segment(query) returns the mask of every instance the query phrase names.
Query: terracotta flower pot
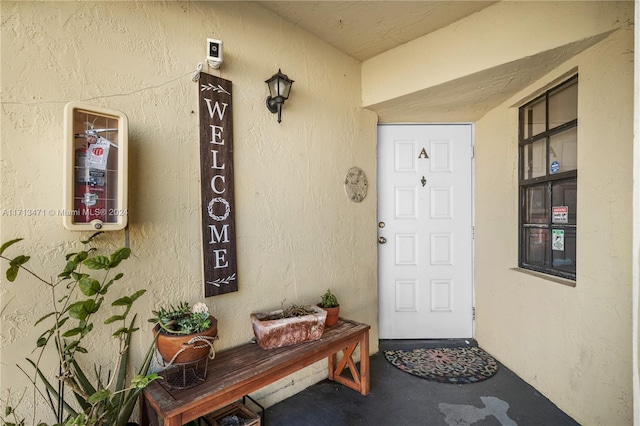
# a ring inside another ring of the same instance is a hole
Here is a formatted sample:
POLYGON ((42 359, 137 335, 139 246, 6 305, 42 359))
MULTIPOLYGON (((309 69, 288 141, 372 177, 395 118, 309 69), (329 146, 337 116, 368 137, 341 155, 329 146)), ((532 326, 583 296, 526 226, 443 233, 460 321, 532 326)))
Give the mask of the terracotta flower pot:
POLYGON ((327 316, 326 318, 325 325, 326 327, 330 327, 336 325, 338 320, 339 312, 340 308, 341 307, 337 306, 336 307, 328 308, 320 307, 323 309, 327 312, 327 316))
POLYGON ((193 362, 207 357, 210 351, 211 347, 209 343, 213 343, 214 338, 217 337, 217 320, 214 316, 209 316, 212 325, 206 330, 202 332, 188 335, 170 334, 162 332, 159 333, 160 328, 158 324, 154 329, 154 336, 158 334, 156 342, 156 346, 164 361, 172 364, 193 362))

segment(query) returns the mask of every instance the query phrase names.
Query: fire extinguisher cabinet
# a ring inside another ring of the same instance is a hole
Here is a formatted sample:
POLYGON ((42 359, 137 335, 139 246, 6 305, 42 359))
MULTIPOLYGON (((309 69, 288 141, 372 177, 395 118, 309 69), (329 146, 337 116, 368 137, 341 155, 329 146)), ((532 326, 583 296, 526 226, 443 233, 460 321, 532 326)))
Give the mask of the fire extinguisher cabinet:
POLYGON ((76 102, 66 104, 64 118, 65 122, 64 169, 64 198, 63 223, 66 229, 77 231, 99 230, 106 231, 126 228, 128 217, 127 192, 128 120, 125 114, 119 111, 106 109, 76 102))

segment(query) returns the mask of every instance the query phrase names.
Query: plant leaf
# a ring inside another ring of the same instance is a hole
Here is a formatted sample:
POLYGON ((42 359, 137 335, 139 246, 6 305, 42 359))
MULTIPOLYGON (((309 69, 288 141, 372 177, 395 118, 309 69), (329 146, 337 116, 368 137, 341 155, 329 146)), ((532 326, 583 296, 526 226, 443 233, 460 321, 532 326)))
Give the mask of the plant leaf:
POLYGON ((90 300, 80 301, 73 304, 69 307, 69 315, 73 318, 83 321, 87 318, 89 314, 96 312, 96 303, 92 300, 88 299, 90 300))
POLYGON ((27 262, 31 258, 28 256, 20 255, 10 261, 10 266, 7 270, 6 275, 8 281, 13 282, 16 278, 20 267, 27 262))
POLYGON ((88 276, 84 276, 79 282, 79 287, 82 293, 87 296, 92 296, 96 294, 100 291, 100 283, 96 280, 88 276))
POLYGON ((114 281, 115 280, 111 279, 101 288, 100 293, 101 295, 105 295, 110 287, 114 282, 114 281))
POLYGON ((88 403, 94 404, 101 401, 108 399, 111 393, 108 389, 101 389, 90 396, 87 400, 88 403))
POLYGON ((124 320, 126 316, 122 315, 115 315, 113 316, 112 316, 106 320, 105 320, 104 324, 110 324, 114 322, 124 320))
POLYGON ((69 353, 75 350, 78 346, 80 342, 81 341, 75 340, 69 344, 65 347, 65 351, 68 353, 69 353))
POLYGON ((63 337, 71 337, 80 334, 83 330, 84 329, 80 327, 76 327, 76 328, 71 329, 63 333, 63 337))
POLYGON ((18 271, 19 271, 19 267, 16 267, 12 266, 8 268, 6 272, 6 277, 9 282, 14 282, 17 277, 18 271))
POLYGON ((128 331, 128 328, 124 327, 120 327, 120 328, 116 330, 113 334, 114 337, 118 337, 122 334, 124 333, 125 335, 128 331))
POLYGON ((105 269, 109 269, 110 265, 109 257, 98 255, 87 259, 82 263, 90 269, 94 270, 105 269))
POLYGON ((144 376, 142 375, 138 375, 131 380, 131 385, 136 388, 140 389, 144 389, 150 383, 155 380, 156 380, 160 377, 158 373, 154 373, 144 376))
POLYGON ((37 325, 44 320, 49 317, 55 314, 55 312, 50 312, 50 313, 45 315, 39 319, 35 322, 34 326, 37 325))
POLYGON ((112 306, 130 306, 133 302, 130 297, 126 296, 121 298, 120 298, 112 302, 112 306))
POLYGON ((24 239, 22 238, 18 238, 5 242, 0 248, 0 255, 2 255, 5 250, 12 245, 24 239))
POLYGON ((146 289, 143 289, 136 292, 132 295, 130 297, 133 303, 136 300, 145 293, 146 293, 146 289))
POLYGON ((71 278, 72 278, 77 281, 79 281, 84 277, 89 275, 85 274, 84 274, 76 272, 73 272, 70 274, 71 278))
POLYGON ((83 328, 83 330, 80 336, 85 337, 91 330, 92 332, 93 327, 93 323, 91 323, 87 325, 83 328))
POLYGON ((117 267, 120 263, 120 262, 129 258, 131 253, 131 250, 127 247, 122 247, 111 254, 110 264, 109 267, 112 268, 117 267))
POLYGON ((63 271, 58 276, 58 277, 65 278, 69 278, 73 272, 74 272, 77 267, 77 262, 76 264, 73 260, 67 262, 63 271))
POLYGON ((80 263, 86 259, 87 259, 88 255, 88 252, 86 251, 82 251, 78 253, 77 253, 73 260, 74 262, 79 263, 80 263))
MULTIPOLYGON (((74 360, 69 361, 75 373, 75 376, 79 385, 84 392, 89 395, 93 394, 96 390, 94 386, 90 382, 82 369, 77 363, 74 358, 74 360)), ((85 400, 79 401, 83 407, 83 408, 87 408, 87 404, 85 400)))

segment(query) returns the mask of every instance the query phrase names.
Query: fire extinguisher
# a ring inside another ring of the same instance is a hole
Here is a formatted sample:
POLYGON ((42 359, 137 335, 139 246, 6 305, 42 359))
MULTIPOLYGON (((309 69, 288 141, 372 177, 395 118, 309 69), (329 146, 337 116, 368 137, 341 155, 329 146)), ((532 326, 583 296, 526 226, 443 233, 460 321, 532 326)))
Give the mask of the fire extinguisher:
POLYGON ((90 156, 99 156, 106 155, 103 148, 97 145, 100 138, 87 132, 86 138, 87 142, 86 147, 82 147, 75 150, 75 179, 74 198, 75 222, 85 223, 89 223, 95 220, 106 222, 107 216, 106 202, 107 196, 107 187, 106 168, 102 169, 91 166, 90 156))

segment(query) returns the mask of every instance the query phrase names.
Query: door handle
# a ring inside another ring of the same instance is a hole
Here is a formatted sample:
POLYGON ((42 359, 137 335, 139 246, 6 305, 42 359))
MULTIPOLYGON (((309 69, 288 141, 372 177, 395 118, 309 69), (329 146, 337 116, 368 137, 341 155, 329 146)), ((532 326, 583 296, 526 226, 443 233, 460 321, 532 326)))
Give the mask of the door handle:
POLYGON ((379 236, 378 241, 380 244, 385 244, 387 241, 385 237, 380 237, 379 236))

